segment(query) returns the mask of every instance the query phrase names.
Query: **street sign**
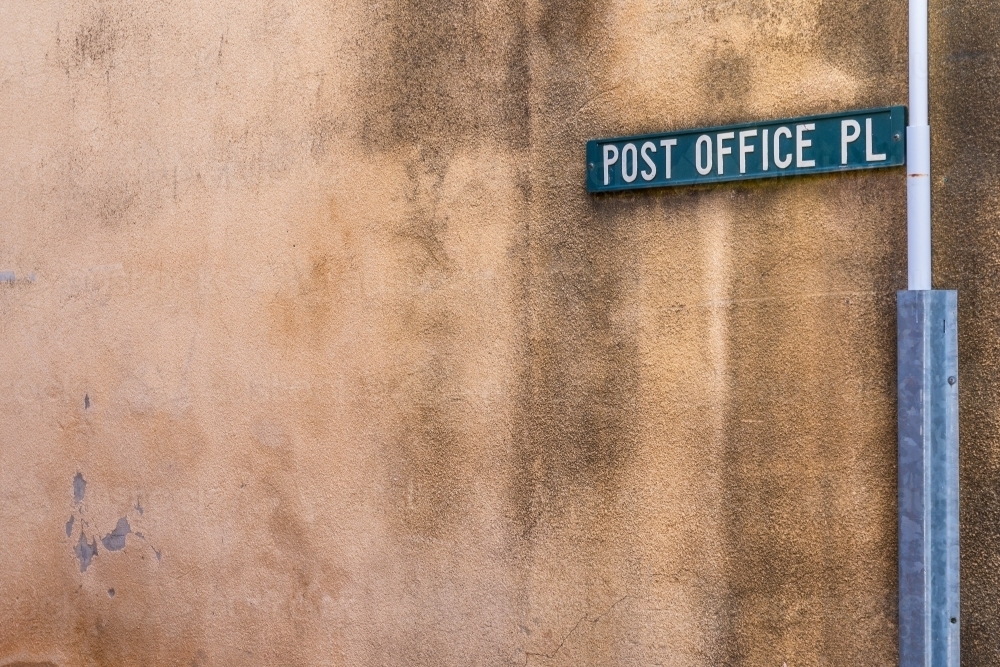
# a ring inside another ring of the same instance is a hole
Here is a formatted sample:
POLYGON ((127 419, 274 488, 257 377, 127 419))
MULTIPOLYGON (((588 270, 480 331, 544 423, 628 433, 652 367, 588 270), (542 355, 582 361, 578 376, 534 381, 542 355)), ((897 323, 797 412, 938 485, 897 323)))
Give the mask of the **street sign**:
POLYGON ((587 192, 602 192, 756 179, 899 166, 905 164, 905 106, 890 107, 720 127, 587 141, 587 192))

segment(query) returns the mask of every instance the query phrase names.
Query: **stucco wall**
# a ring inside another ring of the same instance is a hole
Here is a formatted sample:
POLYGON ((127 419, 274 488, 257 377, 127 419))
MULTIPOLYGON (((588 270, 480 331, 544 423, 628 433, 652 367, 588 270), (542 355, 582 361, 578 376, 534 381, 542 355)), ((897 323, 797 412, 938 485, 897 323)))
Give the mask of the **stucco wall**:
POLYGON ((1000 444, 1000 234, 1000 166, 995 157, 1000 149, 1000 30, 996 5, 979 1, 964 3, 932 3, 931 18, 931 121, 933 125, 934 263, 936 285, 959 290, 959 348, 962 382, 960 395, 963 658, 964 667, 990 667, 1000 664, 1000 444))
MULTIPOLYGON (((895 661, 895 296, 905 284, 905 179, 902 169, 594 198, 582 190, 586 138, 906 103, 906 3, 740 1, 484 3, 421 0, 171 3, 108 0, 0 3, 0 270, 15 274, 0 286, 0 665, 766 665, 889 665, 895 661)), ((973 34, 989 64, 996 56, 995 25, 947 8, 935 11, 935 91, 959 81, 964 93, 934 93, 938 286, 961 288, 966 663, 995 665, 997 504, 991 476, 998 465, 995 369, 1000 312, 988 302, 997 287, 996 168, 979 178, 960 147, 980 145, 969 124, 997 130, 997 116, 962 96, 992 91, 959 56, 973 34)))

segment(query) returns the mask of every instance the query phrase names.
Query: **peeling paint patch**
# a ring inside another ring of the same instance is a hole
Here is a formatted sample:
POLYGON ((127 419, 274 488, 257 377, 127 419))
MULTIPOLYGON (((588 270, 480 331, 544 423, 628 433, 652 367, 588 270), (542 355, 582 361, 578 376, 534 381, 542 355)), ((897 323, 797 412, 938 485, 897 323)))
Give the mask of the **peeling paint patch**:
POLYGON ((81 473, 78 472, 75 476, 73 482, 74 502, 78 504, 83 501, 86 489, 86 482, 81 473))
POLYGON ((90 543, 87 542, 85 535, 82 530, 77 546, 73 549, 80 563, 80 571, 85 572, 90 565, 93 559, 97 554, 97 542, 96 538, 90 543))
POLYGON ((0 271, 0 285, 14 286, 18 284, 33 284, 36 279, 35 273, 31 273, 26 275, 22 274, 20 278, 17 278, 15 271, 0 271))
POLYGON ((109 598, 114 598, 116 593, 114 588, 109 588, 107 592, 109 598))
POLYGON ((130 525, 127 518, 123 517, 118 520, 115 529, 101 540, 105 548, 109 551, 120 551, 124 549, 126 542, 126 537, 131 531, 130 525))
POLYGON ((73 527, 75 522, 75 517, 71 515, 68 521, 67 521, 65 526, 66 536, 69 537, 71 536, 73 527))

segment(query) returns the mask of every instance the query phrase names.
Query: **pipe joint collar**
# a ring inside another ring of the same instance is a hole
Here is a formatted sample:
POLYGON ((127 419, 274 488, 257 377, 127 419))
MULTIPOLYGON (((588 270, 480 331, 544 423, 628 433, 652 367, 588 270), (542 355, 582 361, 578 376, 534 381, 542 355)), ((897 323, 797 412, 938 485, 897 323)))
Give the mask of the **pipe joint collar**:
POLYGON ((930 128, 928 124, 919 126, 907 126, 906 131, 906 163, 908 175, 930 175, 930 128))

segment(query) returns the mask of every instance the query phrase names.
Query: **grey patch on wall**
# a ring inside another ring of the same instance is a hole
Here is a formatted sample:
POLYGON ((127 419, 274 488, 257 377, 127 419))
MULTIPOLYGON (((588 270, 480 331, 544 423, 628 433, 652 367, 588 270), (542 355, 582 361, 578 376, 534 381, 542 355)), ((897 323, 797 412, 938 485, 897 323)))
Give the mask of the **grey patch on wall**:
POLYGON ((0 283, 4 283, 12 285, 15 283, 15 273, 12 271, 0 271, 0 283))
POLYGON ((89 409, 90 407, 90 403, 89 394, 85 394, 84 405, 85 409, 89 409))
POLYGON ((71 516, 65 525, 66 536, 69 537, 71 536, 73 528, 75 521, 75 517, 71 516))
POLYGON ((73 482, 74 503, 80 504, 84 499, 86 488, 86 482, 81 473, 78 472, 75 476, 73 482))
POLYGON ((90 565, 93 559, 97 554, 97 542, 96 538, 90 543, 88 543, 85 535, 82 530, 77 546, 73 549, 80 563, 80 571, 85 572, 90 565))
POLYGON ((123 517, 119 519, 115 528, 110 534, 102 538, 101 542, 108 551, 120 551, 124 549, 126 542, 126 536, 132 532, 127 518, 123 517))

